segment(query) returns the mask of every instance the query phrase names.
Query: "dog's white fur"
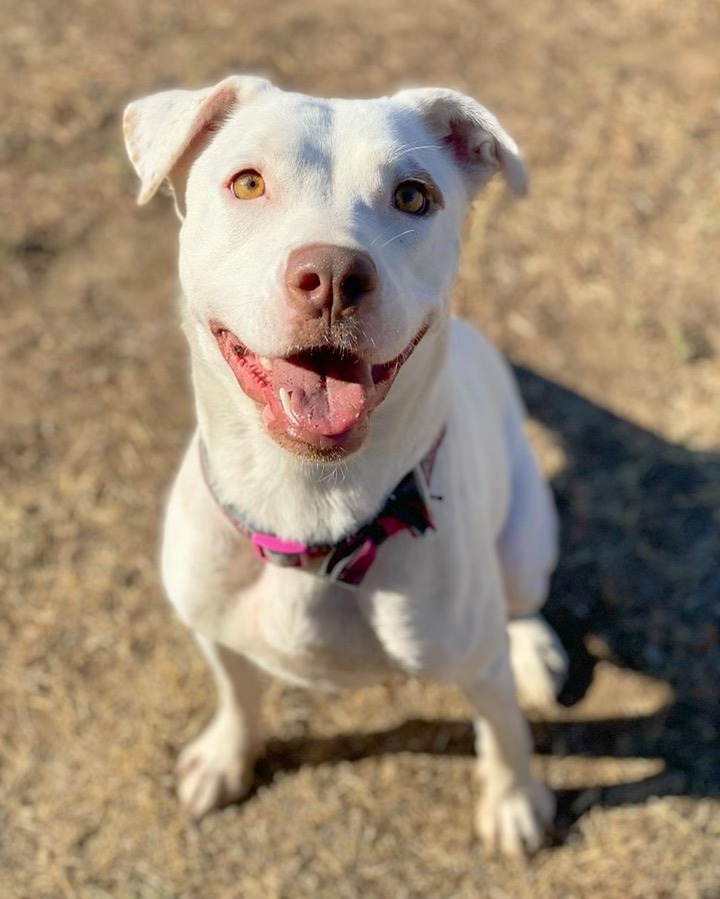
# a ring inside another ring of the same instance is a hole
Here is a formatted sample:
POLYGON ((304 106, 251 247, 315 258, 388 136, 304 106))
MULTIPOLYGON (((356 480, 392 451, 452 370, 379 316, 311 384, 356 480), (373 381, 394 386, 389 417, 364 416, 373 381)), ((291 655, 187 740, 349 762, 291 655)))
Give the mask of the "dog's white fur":
POLYGON ((140 202, 147 202, 166 177, 171 182, 182 223, 180 242, 183 324, 191 348, 198 426, 172 490, 165 523, 162 568, 167 593, 182 619, 192 628, 215 676, 220 704, 210 725, 179 759, 179 794, 196 817, 246 791, 262 743, 259 708, 263 670, 299 684, 334 688, 367 684, 407 674, 452 680, 460 685, 476 708, 483 788, 476 820, 486 845, 507 853, 536 850, 553 810, 551 794, 531 776, 529 732, 517 705, 515 677, 527 703, 550 703, 565 662, 557 639, 538 616, 556 558, 556 521, 553 505, 524 436, 522 409, 511 374, 501 357, 481 336, 449 315, 449 300, 457 264, 460 224, 471 197, 498 170, 517 194, 525 190, 524 168, 515 144, 487 110, 461 94, 445 90, 410 90, 375 101, 321 100, 279 90, 260 78, 232 77, 205 91, 168 91, 130 104, 125 117, 128 151, 142 181, 140 202), (316 462, 295 454, 269 436, 256 406, 240 389, 207 324, 219 319, 257 354, 273 359, 293 350, 293 321, 281 277, 290 251, 317 242, 359 248, 372 256, 380 279, 377 301, 362 317, 353 351, 378 364, 397 357, 426 323, 428 331, 373 414, 361 449, 339 462, 316 462), (353 591, 304 571, 267 565, 249 586, 240 569, 242 537, 225 518, 202 479, 197 436, 204 440, 218 493, 263 531, 310 543, 339 540, 376 514, 392 487, 427 453, 445 425, 432 479, 434 530, 417 539, 403 532, 386 541, 362 585, 353 591), (430 216, 410 216, 391 206, 394 187, 419 169, 431 175, 445 203, 430 216), (227 188, 232 175, 245 168, 261 170, 268 190, 259 200, 239 202, 227 188))

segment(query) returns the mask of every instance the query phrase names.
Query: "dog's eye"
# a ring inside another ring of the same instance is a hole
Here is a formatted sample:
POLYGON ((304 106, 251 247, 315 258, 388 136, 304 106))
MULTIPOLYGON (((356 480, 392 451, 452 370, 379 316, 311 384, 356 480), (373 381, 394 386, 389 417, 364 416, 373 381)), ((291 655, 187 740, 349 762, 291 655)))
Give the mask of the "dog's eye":
POLYGON ((241 172, 232 179, 230 186, 233 193, 238 199, 247 200, 255 199, 263 195, 265 191, 265 183, 263 178, 257 171, 251 170, 246 170, 241 172))
POLYGON ((429 206, 429 201, 427 189, 422 183, 414 181, 405 181, 398 185, 394 193, 393 204, 399 211, 415 215, 421 215, 426 212, 429 206))

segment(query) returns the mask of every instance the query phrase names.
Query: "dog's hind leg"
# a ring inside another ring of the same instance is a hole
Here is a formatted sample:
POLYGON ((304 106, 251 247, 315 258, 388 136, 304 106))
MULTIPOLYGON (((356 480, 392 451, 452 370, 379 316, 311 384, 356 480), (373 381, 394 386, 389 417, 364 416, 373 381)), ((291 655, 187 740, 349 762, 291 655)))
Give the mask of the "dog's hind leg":
POLYGON ((515 680, 518 699, 522 708, 528 711, 544 711, 554 707, 556 698, 566 678, 568 663, 565 651, 556 633, 538 613, 522 618, 514 619, 508 622, 508 633, 510 644, 510 659, 515 680))
POLYGON ((557 561, 558 528, 557 517, 550 489, 540 473, 536 459, 524 433, 522 418, 517 414, 511 414, 506 428, 511 467, 510 499, 508 513, 497 544, 507 603, 508 618, 522 617, 539 611, 546 599, 550 576, 557 561))
POLYGON ((510 420, 508 438, 511 454, 512 474, 510 506, 508 516, 498 542, 498 551, 506 595, 511 661, 520 702, 524 708, 542 709, 552 706, 566 676, 567 658, 557 635, 538 613, 546 598, 551 574, 557 559, 557 518, 550 490, 540 474, 535 458, 524 434, 521 416, 513 415, 510 420))
POLYGON ((202 733, 182 751, 177 766, 178 794, 183 804, 194 818, 199 818, 212 809, 239 799, 248 791, 252 784, 254 762, 262 750, 260 706, 264 680, 257 668, 245 657, 196 635, 197 640, 209 663, 218 693, 218 705, 215 715, 202 733))

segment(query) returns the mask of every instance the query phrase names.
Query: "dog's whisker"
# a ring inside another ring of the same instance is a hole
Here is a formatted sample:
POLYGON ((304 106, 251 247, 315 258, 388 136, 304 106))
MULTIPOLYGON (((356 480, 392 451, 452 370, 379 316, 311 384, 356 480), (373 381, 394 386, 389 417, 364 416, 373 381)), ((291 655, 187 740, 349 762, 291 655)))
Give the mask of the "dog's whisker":
POLYGON ((347 477, 349 466, 345 460, 339 462, 331 468, 324 474, 320 476, 320 482, 328 485, 332 487, 336 487, 343 483, 347 477))
POLYGON ((409 153, 421 150, 443 150, 442 146, 438 144, 433 144, 431 145, 419 145, 402 149, 395 154, 396 158, 406 155, 409 153))
POLYGON ((414 233, 416 229, 408 229, 391 238, 382 244, 382 248, 386 247, 390 243, 408 234, 414 233))

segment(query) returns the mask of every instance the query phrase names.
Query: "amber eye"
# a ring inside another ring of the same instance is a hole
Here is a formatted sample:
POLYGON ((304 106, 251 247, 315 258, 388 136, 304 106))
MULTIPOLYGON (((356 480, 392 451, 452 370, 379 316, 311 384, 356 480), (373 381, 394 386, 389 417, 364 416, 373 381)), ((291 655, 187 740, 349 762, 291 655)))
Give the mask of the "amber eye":
POLYGON ((246 170, 241 172, 233 178, 230 184, 233 193, 238 199, 247 200, 255 199, 263 195, 265 191, 265 183, 263 178, 257 171, 251 170, 246 170))
POLYGON ((394 193, 393 204, 398 210, 402 212, 416 215, 420 215, 427 211, 429 204, 427 189, 423 184, 413 181, 406 181, 399 184, 394 193))

